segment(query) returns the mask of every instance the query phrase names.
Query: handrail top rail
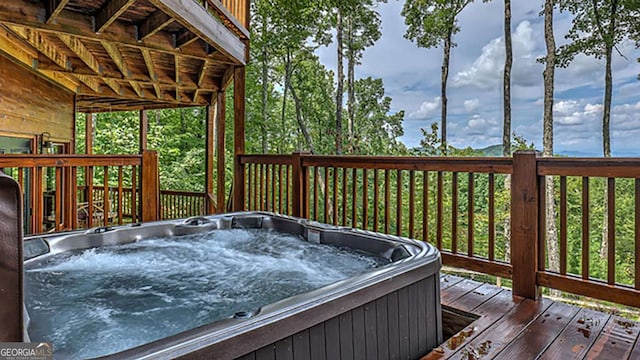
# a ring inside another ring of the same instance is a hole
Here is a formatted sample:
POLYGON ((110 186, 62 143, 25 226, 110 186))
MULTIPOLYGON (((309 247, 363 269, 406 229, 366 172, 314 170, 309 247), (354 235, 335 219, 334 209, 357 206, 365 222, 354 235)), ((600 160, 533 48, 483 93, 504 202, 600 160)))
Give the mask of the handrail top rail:
POLYGON ((94 155, 72 154, 6 154, 0 155, 0 168, 11 167, 71 167, 94 166, 124 166, 131 165, 138 166, 142 164, 142 155, 94 155))
MULTIPOLYGON (((368 169, 411 170, 424 171, 444 171, 490 173, 497 173, 510 174, 512 170, 512 158, 490 157, 437 157, 415 156, 376 156, 342 155, 316 155, 301 153, 299 155, 303 166, 368 169)), ((251 164, 292 165, 292 155, 270 154, 265 154, 257 155, 240 155, 240 164, 251 164)))
POLYGON ((596 177, 640 178, 640 158, 557 158, 546 157, 537 159, 537 172, 539 176, 573 176, 596 177))

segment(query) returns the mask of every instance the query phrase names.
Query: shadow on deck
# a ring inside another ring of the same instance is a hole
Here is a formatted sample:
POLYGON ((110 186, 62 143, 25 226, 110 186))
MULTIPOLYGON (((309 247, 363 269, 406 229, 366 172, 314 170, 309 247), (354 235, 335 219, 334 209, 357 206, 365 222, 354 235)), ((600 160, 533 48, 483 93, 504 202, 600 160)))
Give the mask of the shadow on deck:
POLYGON ((535 359, 640 359, 639 324, 620 317, 557 302, 544 298, 539 301, 513 297, 510 290, 487 284, 450 275, 441 275, 441 305, 477 315, 478 319, 467 326, 421 359, 535 359))

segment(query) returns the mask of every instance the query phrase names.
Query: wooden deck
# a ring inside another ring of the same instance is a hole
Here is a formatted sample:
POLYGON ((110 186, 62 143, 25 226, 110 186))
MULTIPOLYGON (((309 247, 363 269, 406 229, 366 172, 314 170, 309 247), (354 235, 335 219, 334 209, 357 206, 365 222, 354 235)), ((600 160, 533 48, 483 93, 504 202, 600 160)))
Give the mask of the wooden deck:
POLYGON ((552 301, 545 298, 539 301, 513 297, 511 291, 487 284, 450 275, 442 275, 441 280, 441 297, 443 305, 477 315, 479 318, 427 355, 421 360, 434 359, 607 359, 640 359, 639 324, 620 317, 552 301))

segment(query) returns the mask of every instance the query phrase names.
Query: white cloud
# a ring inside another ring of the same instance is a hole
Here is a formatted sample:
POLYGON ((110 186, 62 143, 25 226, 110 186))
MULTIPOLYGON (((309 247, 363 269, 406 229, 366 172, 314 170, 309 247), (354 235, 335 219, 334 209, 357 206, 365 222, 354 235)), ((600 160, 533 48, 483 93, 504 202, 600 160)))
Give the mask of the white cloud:
POLYGON ((428 119, 432 117, 440 107, 441 101, 441 97, 436 97, 431 101, 425 101, 420 105, 419 109, 409 114, 409 119, 428 119))
MULTIPOLYGON (((578 125, 583 126, 596 123, 602 112, 603 106, 600 104, 592 104, 588 103, 584 105, 580 102, 573 100, 568 100, 564 101, 560 101, 554 104, 554 123, 560 126, 570 126, 574 127, 578 125)), ((576 132, 576 129, 571 130, 576 132)))
MULTIPOLYGON (((505 53, 504 36, 490 40, 482 49, 481 55, 475 60, 469 69, 457 73, 453 79, 453 86, 458 87, 470 85, 485 89, 498 86, 502 81, 502 74, 504 69, 505 53)), ((539 41, 529 21, 522 21, 512 34, 513 57, 512 80, 512 85, 529 86, 538 85, 541 71, 531 70, 541 67, 536 62, 539 41)))
POLYGON ((630 136, 630 131, 636 132, 636 134, 632 136, 637 136, 637 132, 640 131, 640 100, 636 104, 624 104, 613 107, 611 124, 614 134, 624 137, 630 136))
POLYGON ((480 106, 480 100, 476 98, 475 99, 471 99, 467 100, 464 101, 464 107, 467 112, 472 113, 476 111, 480 106))
POLYGON ((489 135, 497 129, 499 128, 496 119, 485 119, 479 115, 475 115, 467 121, 467 125, 463 130, 465 134, 470 135, 489 135))
POLYGON ((580 106, 578 102, 574 100, 567 100, 565 101, 559 101, 554 103, 553 108, 554 113, 562 115, 564 115, 577 111, 580 106))

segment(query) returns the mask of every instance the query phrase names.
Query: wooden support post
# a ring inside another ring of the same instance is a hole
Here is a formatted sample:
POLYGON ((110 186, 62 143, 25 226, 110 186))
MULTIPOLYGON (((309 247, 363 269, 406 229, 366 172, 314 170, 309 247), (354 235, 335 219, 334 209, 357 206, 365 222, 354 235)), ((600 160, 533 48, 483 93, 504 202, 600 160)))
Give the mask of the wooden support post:
POLYGON ((92 113, 86 113, 85 120, 85 153, 89 155, 89 154, 93 154, 93 138, 94 122, 93 120, 94 118, 92 113))
POLYGON ((302 166, 302 156, 306 153, 296 152, 292 154, 292 216, 297 217, 308 218, 309 214, 308 197, 308 177, 309 179, 308 168, 302 166))
MULTIPOLYGON (((92 113, 85 113, 85 154, 89 155, 93 154, 93 142, 94 122, 94 118, 92 113)), ((85 173, 84 171, 85 179, 85 188, 84 201, 89 202, 92 195, 89 191, 89 179, 93 179, 89 175, 90 170, 89 167, 85 167, 85 173)))
POLYGON ((240 162, 240 155, 245 154, 245 66, 235 67, 234 76, 234 157, 233 208, 234 211, 242 211, 245 207, 245 178, 244 167, 240 162))
POLYGON ((141 198, 142 222, 156 221, 160 220, 159 211, 159 198, 160 192, 158 166, 158 155, 156 151, 150 151, 148 150, 143 152, 142 163, 142 185, 140 190, 141 194, 141 198))
POLYGON ((147 110, 140 110, 139 117, 140 121, 139 122, 139 148, 140 154, 149 149, 148 148, 147 136, 148 132, 148 117, 147 110))
POLYGON ((225 156, 225 128, 226 106, 226 93, 223 91, 218 91, 217 94, 215 127, 217 132, 216 135, 216 154, 217 162, 216 166, 217 178, 217 191, 216 189, 217 197, 216 201, 217 203, 217 212, 221 213, 226 211, 225 198, 226 175, 225 156))
POLYGON ((513 168, 511 194, 511 255, 513 290, 513 295, 533 299, 539 299, 540 292, 536 282, 536 277, 538 269, 539 235, 539 181, 538 183, 536 153, 532 151, 517 151, 513 157, 513 168))
POLYGON ((206 195, 205 200, 205 207, 204 212, 208 214, 212 214, 216 212, 216 205, 214 201, 213 194, 214 190, 213 177, 215 146, 215 119, 216 111, 213 105, 206 108, 206 126, 205 149, 206 147, 205 156, 205 191, 206 195))

